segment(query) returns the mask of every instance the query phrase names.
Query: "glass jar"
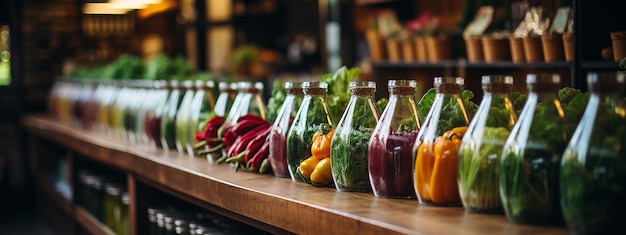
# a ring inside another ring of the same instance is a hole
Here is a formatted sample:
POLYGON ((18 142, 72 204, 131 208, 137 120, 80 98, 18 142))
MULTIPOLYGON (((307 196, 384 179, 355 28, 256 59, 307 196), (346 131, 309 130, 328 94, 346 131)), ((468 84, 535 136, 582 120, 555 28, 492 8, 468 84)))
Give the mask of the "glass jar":
POLYGON ((152 110, 158 100, 157 94, 156 84, 160 81, 137 81, 138 83, 136 91, 137 93, 138 101, 136 107, 135 130, 134 128, 135 136, 135 142, 142 144, 150 144, 148 134, 151 130, 146 130, 146 116, 150 110, 152 110))
POLYGON ((122 192, 120 200, 121 200, 121 205, 120 222, 119 227, 118 225, 119 230, 117 234, 120 235, 129 235, 130 233, 129 209, 130 198, 128 192, 122 192))
POLYGON ((120 88, 118 83, 113 82, 108 83, 106 94, 100 107, 98 112, 99 114, 99 119, 102 126, 103 132, 110 136, 114 136, 115 130, 113 124, 113 119, 114 115, 113 115, 116 99, 120 93, 120 88))
POLYGON ((174 80, 169 82, 169 84, 172 89, 168 97, 163 110, 163 114, 161 122, 161 144, 164 150, 174 150, 176 147, 176 119, 179 108, 182 102, 183 96, 183 87, 179 82, 174 80))
POLYGON ((286 82, 284 85, 287 95, 281 107, 273 124, 269 140, 270 149, 268 157, 270 161, 273 173, 277 177, 281 177, 286 178, 290 177, 287 161, 287 133, 301 105, 304 98, 303 83, 301 82, 286 82))
POLYGON ((122 186, 116 183, 107 183, 105 186, 106 194, 104 202, 104 207, 103 211, 104 215, 104 224, 107 226, 113 231, 117 233, 119 232, 119 227, 121 223, 121 218, 122 206, 121 195, 123 190, 122 186))
POLYGON ((517 118, 510 96, 513 83, 513 77, 500 75, 482 76, 483 99, 463 138, 459 152, 459 176, 458 181, 460 194, 465 210, 471 212, 502 213, 502 204, 500 199, 499 188, 500 157, 505 142, 517 118))
POLYGON ((560 82, 559 74, 528 74, 526 80, 529 95, 524 107, 504 146, 502 155, 499 179, 500 191, 503 207, 509 221, 516 223, 541 224, 549 224, 561 221, 561 211, 559 203, 558 184, 560 161, 570 135, 564 127, 565 122, 564 111, 558 98, 557 94, 560 82))
POLYGON ((376 84, 375 82, 349 82, 350 99, 346 108, 338 124, 334 135, 331 142, 331 168, 333 179, 335 186, 338 191, 352 191, 371 192, 371 187, 368 171, 368 154, 369 140, 372 136, 372 132, 378 123, 379 115, 374 99, 376 84))
POLYGON ((176 116, 175 123, 176 148, 179 154, 186 154, 186 147, 189 140, 188 137, 189 128, 188 127, 189 116, 191 105, 195 92, 194 82, 189 80, 183 82, 184 95, 176 116))
POLYGON ((560 193, 562 210, 565 221, 570 231, 575 234, 610 234, 622 230, 623 216, 626 206, 626 147, 626 106, 623 95, 625 74, 606 73, 588 73, 587 78, 590 95, 584 114, 569 143, 563 155, 560 174, 560 193))
POLYGON ((155 235, 167 235, 167 232, 165 224, 165 218, 167 214, 166 211, 162 210, 156 213, 157 225, 157 229, 155 235))
MULTIPOLYGON (((162 215, 163 211, 162 209, 154 207, 148 207, 147 211, 149 224, 148 233, 150 235, 158 235, 159 233, 159 228, 157 215, 160 213, 162 215)), ((162 217, 161 215, 161 220, 162 222, 162 217)))
POLYGON ((196 131, 203 130, 206 123, 215 105, 215 101, 213 95, 212 90, 214 86, 214 81, 209 81, 197 80, 195 83, 196 92, 191 102, 189 112, 187 139, 186 149, 188 156, 195 156, 194 147, 198 142, 195 138, 196 131))
POLYGON ((266 118, 265 111, 264 101, 261 96, 263 88, 263 84, 259 82, 254 83, 250 82, 237 82, 238 94, 236 96, 231 109, 228 114, 225 121, 225 125, 228 126, 236 123, 239 117, 248 114, 252 114, 260 117, 264 119, 266 118))
POLYGON ((174 220, 175 230, 175 234, 178 235, 188 235, 190 234, 189 229, 189 221, 184 218, 178 218, 174 220))
POLYGON ((312 137, 322 124, 327 124, 331 126, 335 126, 329 114, 329 108, 326 99, 327 88, 328 84, 324 82, 303 82, 303 89, 304 97, 300 107, 288 132, 287 139, 287 160, 289 173, 292 180, 298 182, 304 181, 297 170, 301 162, 311 156, 312 137))
POLYGON ((80 126, 85 129, 92 129, 95 118, 96 113, 94 107, 95 98, 96 86, 95 82, 91 81, 81 81, 80 90, 78 97, 76 106, 77 106, 76 112, 77 120, 80 126))
POLYGON ((125 109, 127 109, 129 99, 132 99, 132 90, 127 86, 128 82, 124 81, 119 81, 118 84, 120 88, 118 96, 116 97, 112 108, 112 112, 110 112, 110 116, 111 126, 113 130, 113 136, 122 139, 126 139, 127 135, 125 127, 125 109))
POLYGON ((219 95, 215 103, 214 114, 218 116, 224 117, 228 116, 229 110, 231 109, 234 100, 237 94, 237 87, 236 83, 218 82, 219 90, 219 95))
POLYGON ((458 176, 458 152, 463 136, 472 117, 468 116, 466 109, 461 97, 464 86, 464 79, 460 77, 435 77, 433 85, 435 89, 435 98, 417 136, 413 155, 415 159, 414 174, 414 187, 420 204, 448 206, 461 205, 461 200, 459 194, 457 180, 458 176))
POLYGON ((175 226, 174 221, 175 219, 173 214, 171 213, 169 213, 165 215, 164 220, 164 226, 165 230, 163 230, 164 233, 162 234, 167 235, 175 235, 175 226))
POLYGON ((148 108, 147 108, 144 119, 144 128, 146 135, 148 139, 148 145, 155 147, 161 147, 161 125, 162 119, 166 105, 168 95, 169 95, 171 88, 166 81, 154 81, 152 89, 152 97, 154 100, 148 108))
POLYGON ((368 149, 368 166, 370 182, 375 196, 380 197, 407 198, 413 198, 416 196, 412 184, 412 176, 413 172, 412 161, 412 150, 420 126, 417 111, 415 99, 416 83, 414 80, 388 80, 389 101, 382 113, 378 123, 375 128, 370 139, 368 149))
POLYGON ((89 200, 90 210, 88 209, 91 214, 97 219, 102 222, 105 220, 104 212, 105 204, 104 206, 106 192, 105 189, 105 183, 108 179, 99 175, 92 175, 89 185, 91 189, 90 195, 92 196, 88 200, 89 200))
POLYGON ((124 137, 131 143, 136 143, 136 132, 137 118, 140 108, 141 100, 144 100, 144 94, 143 90, 140 85, 139 81, 128 81, 127 85, 128 89, 127 97, 125 101, 125 105, 123 107, 123 111, 124 115, 123 120, 123 124, 126 136, 124 137))

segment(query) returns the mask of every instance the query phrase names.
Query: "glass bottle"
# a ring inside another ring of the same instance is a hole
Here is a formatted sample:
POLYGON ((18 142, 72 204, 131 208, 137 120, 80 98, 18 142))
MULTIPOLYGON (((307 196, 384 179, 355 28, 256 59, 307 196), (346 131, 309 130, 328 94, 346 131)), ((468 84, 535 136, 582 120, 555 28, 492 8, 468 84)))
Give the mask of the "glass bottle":
POLYGON ((158 91, 156 87, 159 81, 139 81, 137 91, 138 100, 135 123, 135 138, 137 143, 144 144, 150 144, 149 136, 150 130, 146 128, 146 117, 154 108, 156 102, 158 102, 158 91))
POLYGON ((458 179, 459 191, 465 211, 489 213, 502 213, 502 205, 499 192, 500 155, 505 142, 517 118, 510 96, 514 77, 499 75, 482 76, 483 99, 463 138, 459 152, 459 175, 458 179))
POLYGON ((121 203, 121 199, 120 197, 123 190, 121 186, 115 183, 106 183, 105 188, 106 194, 104 198, 104 224, 110 228, 113 231, 117 233, 118 231, 118 227, 120 223, 121 203))
POLYGON ((301 82, 286 82, 284 85, 287 95, 281 107, 273 124, 269 139, 270 143, 270 149, 268 157, 270 161, 273 173, 277 177, 281 177, 286 178, 290 177, 287 160, 287 133, 301 105, 304 98, 303 83, 301 82))
POLYGON ((172 89, 168 97, 164 107, 163 114, 161 122, 161 144, 164 150, 176 150, 176 119, 179 108, 182 102, 183 96, 183 89, 182 84, 174 80, 169 82, 169 84, 172 89))
POLYGON ((220 93, 215 103, 214 114, 218 116, 224 117, 228 116, 229 110, 231 109, 234 100, 237 94, 237 88, 236 83, 219 82, 218 84, 220 93))
POLYGON ((335 186, 338 191, 350 191, 371 192, 371 187, 368 171, 368 154, 369 140, 372 136, 372 132, 378 123, 379 115, 374 99, 376 87, 376 83, 364 81, 362 82, 349 82, 350 99, 346 108, 338 124, 334 135, 331 142, 331 169, 335 186))
POLYGON ((587 79, 590 97, 583 115, 563 155, 560 174, 560 189, 562 212, 566 223, 570 231, 574 234, 611 234, 623 228, 623 214, 626 209, 626 150, 626 108, 623 95, 625 74, 606 73, 588 73, 587 79))
POLYGON ((144 123, 144 130, 145 130, 149 145, 155 147, 161 147, 161 125, 162 119, 166 105, 168 95, 169 95, 171 88, 166 81, 154 81, 152 89, 154 101, 151 104, 146 111, 144 123))
POLYGON ((416 136, 420 127, 415 100, 416 82, 413 80, 388 80, 389 101, 382 113, 369 141, 368 154, 368 163, 369 177, 373 191, 375 196, 380 197, 407 198, 412 198, 416 197, 412 184, 413 167, 412 166, 412 151, 416 136))
POLYGON ((463 136, 472 117, 468 116, 466 109, 461 97, 464 86, 464 79, 460 77, 435 77, 433 85, 435 89, 435 99, 418 133, 414 149, 414 187, 420 204, 450 206, 461 205, 461 200, 459 194, 457 181, 458 167, 458 152, 463 136))
POLYGON ((263 84, 259 82, 254 83, 250 82, 237 82, 238 93, 233 103, 232 107, 227 116, 225 122, 226 126, 236 123, 239 117, 247 114, 251 114, 256 115, 264 119, 266 118, 265 111, 264 101, 261 96, 263 88, 263 84))
POLYGON ((127 192, 122 192, 120 199, 121 203, 120 222, 118 226, 119 232, 116 234, 121 235, 129 235, 130 233, 129 207, 130 200, 129 193, 127 192))
POLYGON ((194 82, 190 80, 186 80, 188 81, 183 81, 182 85, 185 91, 184 92, 183 98, 176 116, 175 126, 176 146, 177 151, 181 154, 186 154, 186 146, 189 140, 188 137, 188 127, 189 113, 191 105, 194 95, 195 91, 194 82))
POLYGON ((503 207, 509 221, 514 223, 545 224, 555 223, 561 220, 561 212, 559 203, 558 184, 560 161, 570 135, 565 128, 565 115, 557 95, 560 82, 559 74, 528 74, 526 80, 528 92, 528 98, 523 109, 504 146, 502 155, 499 179, 500 191, 503 207))
POLYGON ((123 123, 124 129, 126 134, 125 139, 129 140, 132 144, 136 142, 136 121, 137 117, 140 107, 141 102, 140 101, 144 94, 140 86, 139 81, 129 81, 128 85, 127 85, 129 89, 123 110, 124 115, 123 119, 123 123))
POLYGON ((312 137, 322 123, 334 126, 333 122, 329 114, 329 108, 326 99, 327 88, 328 84, 324 82, 304 82, 303 87, 304 97, 301 105, 288 132, 287 139, 287 160, 289 173, 292 180, 298 182, 304 181, 297 170, 301 162, 311 156, 312 137))
POLYGON ((215 102, 212 91, 215 82, 211 81, 197 80, 195 83, 196 92, 191 102, 189 113, 187 138, 186 151, 189 156, 194 156, 194 146, 198 143, 195 139, 195 135, 198 130, 204 130, 204 125, 206 125, 207 120, 215 105, 215 102))

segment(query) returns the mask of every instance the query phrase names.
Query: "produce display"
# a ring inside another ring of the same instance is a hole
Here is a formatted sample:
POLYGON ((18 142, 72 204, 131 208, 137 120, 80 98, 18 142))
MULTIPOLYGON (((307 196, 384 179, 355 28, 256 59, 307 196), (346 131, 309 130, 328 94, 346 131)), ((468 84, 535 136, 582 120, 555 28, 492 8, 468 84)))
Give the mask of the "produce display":
POLYGON ((452 206, 462 205, 468 212, 505 213, 513 223, 556 224, 562 219, 573 233, 594 234, 615 231, 619 225, 619 212, 625 208, 623 201, 626 180, 623 141, 626 137, 623 90, 623 76, 617 76, 614 83, 602 83, 612 79, 590 80, 591 95, 569 87, 553 90, 549 99, 537 98, 529 88, 529 96, 519 92, 511 92, 512 78, 508 76, 483 76, 483 94, 480 106, 472 102, 473 92, 456 87, 453 96, 440 96, 436 88, 430 89, 416 103, 415 80, 390 80, 388 85, 390 97, 373 102, 375 83, 369 81, 368 93, 352 104, 351 82, 357 82, 358 69, 342 68, 312 81, 303 82, 291 101, 289 87, 279 81, 275 82, 269 99, 262 98, 262 86, 251 82, 220 82, 220 95, 213 106, 209 93, 198 95, 198 89, 185 89, 184 84, 212 81, 212 77, 193 76, 180 60, 159 56, 146 64, 129 55, 124 55, 110 65, 76 71, 72 76, 103 80, 89 82, 82 80, 60 80, 52 90, 49 106, 53 114, 68 123, 135 144, 145 144, 169 151, 176 149, 177 142, 187 155, 208 157, 209 164, 226 164, 241 172, 269 173, 318 186, 333 187, 338 191, 372 192, 376 197, 401 198, 417 198, 421 204, 452 206), (204 103, 201 110, 192 111, 193 104, 204 103), (144 85, 129 79, 150 81, 144 85), (281 133, 275 128, 279 119, 281 133), (272 157, 274 153, 285 157, 272 157))

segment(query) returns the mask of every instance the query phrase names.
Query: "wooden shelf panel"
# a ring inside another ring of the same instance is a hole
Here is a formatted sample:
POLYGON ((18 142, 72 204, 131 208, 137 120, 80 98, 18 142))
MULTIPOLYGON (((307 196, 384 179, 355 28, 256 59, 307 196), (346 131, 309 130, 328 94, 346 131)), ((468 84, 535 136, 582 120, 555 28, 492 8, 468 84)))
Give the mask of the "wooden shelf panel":
POLYGON ((190 197, 225 209, 246 217, 296 233, 322 233, 365 234, 482 234, 490 233, 503 234, 567 234, 565 227, 542 227, 519 225, 508 223, 504 215, 490 215, 467 213, 461 207, 450 208, 419 206, 417 200, 411 200, 376 198, 370 193, 356 193, 338 192, 333 188, 320 188, 301 183, 293 182, 289 179, 253 173, 237 172, 227 165, 218 165, 210 163, 204 158, 180 156, 175 152, 169 152, 144 146, 133 146, 106 137, 58 123, 46 116, 31 115, 22 118, 22 122, 29 133, 53 140, 78 152, 102 162, 128 171, 142 178, 149 179, 162 186, 190 197))
POLYGON ((79 224, 81 224, 86 231, 93 235, 117 235, 110 229, 104 225, 100 222, 87 211, 80 206, 76 206, 76 219, 79 224))

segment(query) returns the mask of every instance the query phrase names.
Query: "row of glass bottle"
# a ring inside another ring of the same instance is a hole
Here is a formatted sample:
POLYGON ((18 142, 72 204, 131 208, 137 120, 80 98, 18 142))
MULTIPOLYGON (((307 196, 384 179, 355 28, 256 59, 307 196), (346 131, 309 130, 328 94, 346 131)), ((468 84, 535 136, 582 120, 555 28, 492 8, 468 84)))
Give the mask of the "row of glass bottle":
POLYGON ((262 235, 268 233, 240 222, 210 211, 194 209, 184 209, 184 207, 166 205, 168 206, 150 206, 147 210, 147 218, 149 223, 147 235, 217 235, 230 234, 234 235, 245 234, 257 234, 262 235))
POLYGON ((626 118, 626 110, 623 104, 623 75, 591 73, 588 77, 591 98, 581 122, 569 120, 557 96, 560 80, 558 75, 527 75, 529 96, 518 120, 510 97, 513 81, 512 76, 484 76, 482 80, 484 95, 475 117, 468 116, 460 96, 464 83, 462 78, 435 78, 436 98, 427 116, 422 121, 418 117, 414 94, 415 81, 389 80, 389 102, 379 117, 373 99, 375 82, 354 82, 350 84, 351 99, 341 119, 336 125, 326 106, 324 83, 286 83, 288 96, 272 129, 270 157, 274 174, 279 177, 290 177, 295 181, 301 181, 297 171, 298 164, 310 156, 310 140, 317 126, 326 123, 337 128, 331 143, 331 169, 335 186, 340 191, 372 191, 378 197, 417 197, 421 204, 446 205, 463 205, 468 211, 483 212, 505 212, 511 222, 536 224, 557 223, 561 220, 561 203, 569 228, 579 233, 610 231, 618 226, 614 216, 625 204, 617 200, 624 197, 626 162, 623 158, 626 135, 623 125, 626 118), (610 145, 597 146, 604 137, 596 129, 607 119, 618 128, 610 145), (441 116, 450 105, 457 107, 462 117, 441 116), (590 214, 604 219, 600 221, 583 222, 590 214), (591 205, 609 205, 594 209, 584 204, 589 200, 591 205), (593 165, 585 165, 585 158, 592 155, 593 165), (602 188, 601 193, 586 189, 592 187, 602 188), (441 129, 444 121, 450 129, 441 129), (577 129, 570 142, 570 137, 576 125, 577 129), (591 178, 601 186, 591 184, 591 178), (595 118, 597 114, 609 116, 595 118), (453 119, 457 122, 449 126, 453 119))
POLYGON ((195 132, 202 129, 210 115, 228 116, 229 120, 236 120, 239 116, 253 111, 264 116, 264 108, 262 94, 263 84, 249 82, 219 83, 219 95, 216 101, 213 94, 214 81, 208 81, 118 81, 114 82, 71 80, 59 80, 54 84, 48 104, 50 112, 64 121, 114 137, 124 139, 134 143, 146 144, 167 149, 176 150, 183 154, 194 156, 195 132))

